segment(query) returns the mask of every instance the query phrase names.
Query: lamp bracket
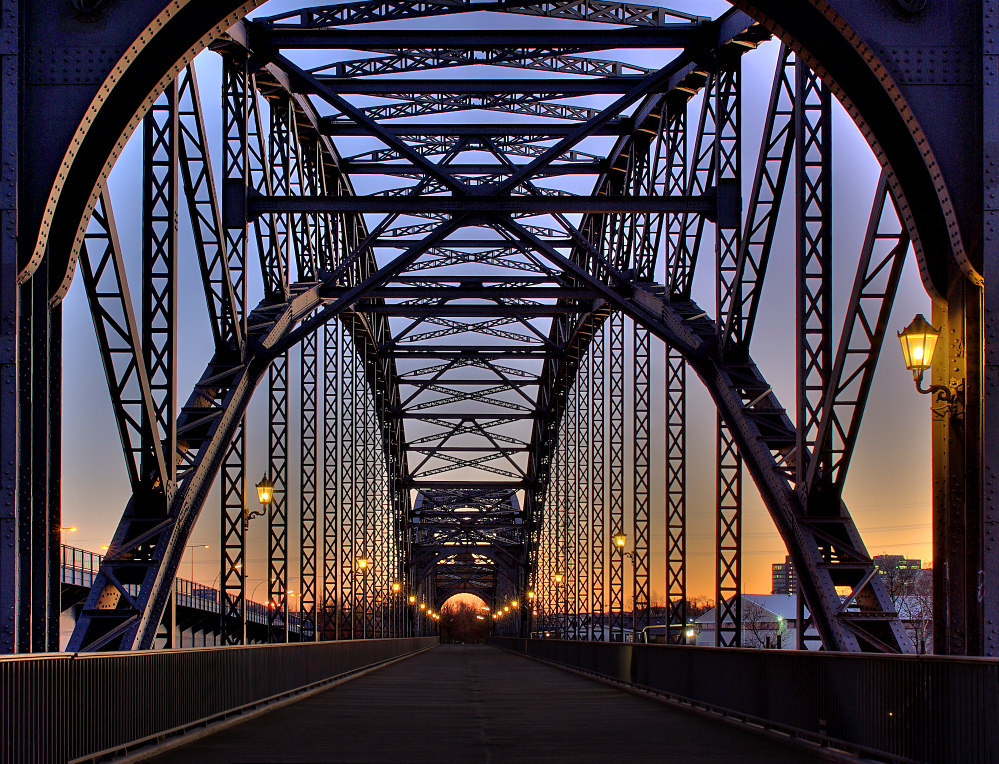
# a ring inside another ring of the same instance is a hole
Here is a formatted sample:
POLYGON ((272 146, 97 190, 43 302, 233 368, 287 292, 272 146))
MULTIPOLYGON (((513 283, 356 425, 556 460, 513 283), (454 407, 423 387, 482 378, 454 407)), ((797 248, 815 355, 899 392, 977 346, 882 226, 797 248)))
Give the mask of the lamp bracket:
POLYGON ((947 385, 932 385, 924 389, 922 385, 922 373, 916 380, 916 388, 919 393, 932 395, 944 405, 938 409, 941 414, 956 417, 962 416, 964 411, 964 400, 965 384, 963 379, 951 378, 947 385))

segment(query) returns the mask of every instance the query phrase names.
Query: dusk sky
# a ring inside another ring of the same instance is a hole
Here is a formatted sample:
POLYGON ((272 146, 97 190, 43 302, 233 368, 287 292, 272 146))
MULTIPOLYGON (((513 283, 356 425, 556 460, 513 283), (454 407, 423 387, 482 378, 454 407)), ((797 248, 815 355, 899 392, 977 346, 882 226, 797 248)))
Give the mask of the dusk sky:
MULTIPOLYGON (((890 553, 931 560, 930 396, 917 395, 894 336, 919 312, 929 317, 931 307, 910 252, 894 308, 844 497, 871 554, 890 553)), ((63 466, 63 524, 80 528, 64 537, 67 543, 96 551, 109 542, 130 492, 82 281, 77 277, 64 303, 63 466)), ((838 318, 835 341, 849 295, 880 169, 868 146, 844 110, 836 104, 834 127, 835 300, 838 318)), ((688 398, 688 593, 714 597, 715 413, 706 393, 691 373, 688 398)), ((784 203, 752 355, 790 415, 794 410, 794 267, 793 204, 784 203)), ((192 245, 186 210, 181 215, 181 291, 179 401, 182 405, 212 352, 200 276, 192 245)), ((112 174, 111 186, 117 222, 125 251, 133 300, 140 295, 139 241, 141 140, 134 135, 112 174)), ((745 481, 744 590, 749 593, 769 593, 772 562, 784 561, 785 547, 747 474, 745 481)), ((771 41, 743 58, 745 79, 743 165, 744 186, 751 185, 778 45, 771 41)), ((218 577, 219 499, 216 485, 189 543, 212 546, 195 552, 194 578, 209 585, 218 577)), ((220 61, 208 51, 196 61, 213 159, 217 166, 220 156, 220 61)), ((656 477, 654 498, 652 591, 665 591, 662 426, 654 427, 656 477)), ((266 466, 266 388, 260 387, 249 412, 247 474, 250 493, 266 466)), ((289 493, 290 517, 298 516, 298 431, 297 426, 298 355, 291 353, 292 416, 289 493)), ((258 522, 250 530, 249 589, 262 580, 266 569, 265 522, 258 522)), ((694 299, 712 313, 714 300, 713 255, 706 249, 695 285, 694 299)), ((677 2, 674 8, 715 15, 729 7, 723 2, 677 2)), ((475 26, 480 13, 422 21, 432 25, 475 26)), ((291 588, 297 592, 297 527, 290 532, 291 588)), ((663 66, 647 52, 630 52, 631 60, 649 66, 663 66)), ((253 306, 261 297, 259 279, 251 276, 248 303, 253 306)), ((661 344, 656 343, 654 384, 662 385, 661 344)), ((507 26, 531 26, 539 20, 512 15, 507 26)), ((276 2, 265 5, 265 16, 297 4, 276 2)), ((654 395, 653 421, 662 421, 661 393, 654 395)), ((191 557, 180 568, 180 576, 191 576, 191 557)), ((793 200, 793 185, 784 196, 793 200)))

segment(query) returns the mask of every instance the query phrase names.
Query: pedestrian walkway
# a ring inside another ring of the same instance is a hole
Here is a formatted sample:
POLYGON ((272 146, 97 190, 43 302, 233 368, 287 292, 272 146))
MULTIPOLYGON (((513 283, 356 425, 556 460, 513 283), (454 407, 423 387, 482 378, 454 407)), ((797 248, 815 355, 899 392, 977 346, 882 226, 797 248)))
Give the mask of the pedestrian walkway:
POLYGON ((153 759, 158 764, 212 762, 407 762, 676 762, 760 764, 785 764, 816 761, 815 754, 560 670, 492 647, 444 645, 168 752, 153 759))

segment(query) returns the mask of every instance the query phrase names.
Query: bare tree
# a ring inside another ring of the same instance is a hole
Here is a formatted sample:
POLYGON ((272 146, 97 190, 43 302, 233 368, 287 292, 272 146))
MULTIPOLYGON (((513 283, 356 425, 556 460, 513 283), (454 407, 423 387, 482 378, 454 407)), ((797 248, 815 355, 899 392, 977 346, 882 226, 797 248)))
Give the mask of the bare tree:
POLYGON ((917 579, 920 573, 920 569, 907 565, 903 557, 896 555, 879 555, 876 559, 879 574, 887 589, 897 613, 902 605, 904 598, 912 593, 917 579))
POLYGON ((442 642, 478 643, 484 641, 489 632, 489 626, 486 622, 484 617, 475 606, 467 602, 458 600, 448 603, 441 609, 438 627, 442 642))
POLYGON ((932 651, 933 618, 932 569, 928 567, 920 570, 914 581, 910 591, 901 601, 898 607, 898 614, 918 653, 925 654, 932 651))
POLYGON ((713 608, 715 603, 709 597, 701 595, 688 599, 687 604, 687 610, 688 618, 695 620, 699 617, 713 608))

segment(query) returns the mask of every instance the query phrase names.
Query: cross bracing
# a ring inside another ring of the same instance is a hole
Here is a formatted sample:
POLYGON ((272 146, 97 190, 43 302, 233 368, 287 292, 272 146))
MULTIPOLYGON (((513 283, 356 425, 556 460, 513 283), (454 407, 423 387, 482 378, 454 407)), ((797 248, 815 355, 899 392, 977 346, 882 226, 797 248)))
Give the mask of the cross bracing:
MULTIPOLYGON (((669 611, 682 622, 685 592, 684 386, 699 377, 718 409, 717 558, 719 607, 738 622, 743 474, 754 480, 794 561, 813 622, 826 649, 905 651, 909 646, 842 498, 842 488, 908 237, 879 223, 894 207, 881 183, 839 353, 834 356, 827 299, 829 243, 814 225, 828 210, 828 92, 806 65, 781 50, 756 167, 742 150, 742 59, 772 35, 738 10, 713 19, 623 2, 362 2, 312 8, 240 22, 212 44, 223 63, 221 185, 213 181, 198 85, 191 69, 145 119, 153 178, 145 208, 153 289, 141 321, 131 310, 108 194, 103 194, 86 241, 83 270, 134 490, 70 647, 85 650, 150 647, 188 536, 220 471, 223 477, 225 623, 236 624, 245 605, 245 543, 252 526, 240 516, 248 479, 242 421, 255 388, 267 376, 269 471, 276 492, 267 523, 272 638, 285 638, 290 569, 300 571, 303 612, 311 613, 314 637, 371 637, 413 628, 400 599, 410 593, 438 603, 460 590, 476 592, 492 605, 519 597, 524 632, 539 624, 575 639, 601 639, 649 624, 653 588, 652 506, 656 483, 665 472, 669 611), (794 422, 752 359, 752 331, 785 186, 792 175, 798 185, 801 357, 794 422), (170 251, 160 221, 182 192, 191 212, 216 352, 186 404, 177 406, 170 380, 170 251), (494 14, 496 26, 464 31, 407 26, 407 21, 470 12, 494 14), (304 453, 300 508, 287 507, 289 426, 295 420, 304 453), (656 400, 668 398, 665 470, 653 464, 656 400), (691 300, 694 274, 706 270, 717 284, 714 306, 691 300), (301 359, 301 400, 290 410, 289 358, 301 359), (655 51, 659 68, 613 58, 618 50, 655 51), (504 14, 533 15, 537 28, 504 28, 504 14), (657 390, 652 364, 667 357, 668 384, 657 390), (289 561, 288 532, 301 539, 302 560, 289 561), (580 28, 547 27, 546 19, 574 19, 580 28), (610 537, 625 531, 629 549, 611 549, 610 537), (378 20, 394 22, 383 29, 346 27, 378 20), (251 309, 249 291, 265 296, 251 309)), ((719 632, 723 644, 738 644, 738 632, 719 632)))

